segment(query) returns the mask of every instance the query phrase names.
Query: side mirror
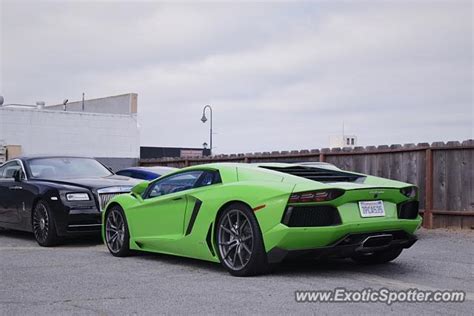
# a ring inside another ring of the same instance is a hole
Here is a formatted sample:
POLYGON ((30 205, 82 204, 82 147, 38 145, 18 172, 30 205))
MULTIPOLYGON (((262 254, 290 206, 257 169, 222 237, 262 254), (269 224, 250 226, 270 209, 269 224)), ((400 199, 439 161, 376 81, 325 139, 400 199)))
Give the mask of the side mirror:
POLYGON ((24 179, 24 175, 21 169, 16 170, 13 174, 13 177, 15 181, 16 182, 20 182, 24 179))
POLYGON ((137 196, 139 196, 141 197, 144 192, 145 192, 148 187, 149 183, 148 181, 144 181, 134 186, 131 190, 131 192, 137 196))

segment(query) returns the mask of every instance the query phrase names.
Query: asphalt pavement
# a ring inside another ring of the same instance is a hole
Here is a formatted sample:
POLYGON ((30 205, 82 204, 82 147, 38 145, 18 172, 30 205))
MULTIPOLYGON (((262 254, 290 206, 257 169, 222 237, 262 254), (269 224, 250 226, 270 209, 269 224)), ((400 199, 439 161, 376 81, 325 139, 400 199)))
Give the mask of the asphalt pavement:
POLYGON ((392 263, 375 266, 362 266, 347 260, 316 262, 292 262, 281 265, 270 275, 247 278, 239 278, 229 275, 220 265, 196 260, 156 254, 143 254, 126 258, 114 258, 98 238, 67 241, 64 245, 53 248, 42 248, 37 245, 31 234, 11 231, 0 231, 0 315, 19 315, 40 314, 57 315, 72 314, 76 315, 167 314, 329 314, 409 314, 472 315, 474 308, 474 231, 422 230, 418 233, 419 241, 392 263), (390 305, 383 303, 296 303, 295 290, 331 290, 341 287, 359 291, 365 288, 399 290, 415 288, 423 290, 463 290, 468 294, 464 303, 394 303, 390 305))

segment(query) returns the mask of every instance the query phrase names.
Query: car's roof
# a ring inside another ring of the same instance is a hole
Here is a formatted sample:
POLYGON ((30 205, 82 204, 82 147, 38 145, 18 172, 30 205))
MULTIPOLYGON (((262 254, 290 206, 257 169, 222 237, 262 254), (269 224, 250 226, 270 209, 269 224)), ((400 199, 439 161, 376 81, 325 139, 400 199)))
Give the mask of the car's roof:
POLYGON ((57 158, 76 158, 89 159, 96 159, 92 157, 78 156, 77 156, 57 155, 27 155, 22 156, 19 156, 0 163, 0 167, 7 163, 16 160, 20 160, 24 163, 31 160, 38 159, 57 158))
POLYGON ((132 167, 121 169, 120 171, 128 170, 133 171, 145 171, 152 172, 169 171, 171 172, 177 170, 179 169, 177 168, 162 166, 154 166, 152 167, 132 167))
POLYGON ((11 160, 18 159, 26 161, 29 160, 36 159, 55 158, 77 158, 92 159, 96 159, 92 157, 82 156, 62 155, 23 155, 25 156, 20 156, 15 158, 9 159, 11 160))
POLYGON ((235 167, 244 168, 249 168, 247 169, 254 168, 264 167, 283 168, 288 168, 293 167, 299 165, 309 167, 318 165, 316 166, 323 168, 336 168, 333 164, 315 162, 310 164, 306 162, 301 164, 296 162, 294 163, 264 162, 266 163, 239 163, 219 162, 211 163, 192 166, 183 169, 191 169, 208 168, 212 169, 231 168, 237 168, 235 167))

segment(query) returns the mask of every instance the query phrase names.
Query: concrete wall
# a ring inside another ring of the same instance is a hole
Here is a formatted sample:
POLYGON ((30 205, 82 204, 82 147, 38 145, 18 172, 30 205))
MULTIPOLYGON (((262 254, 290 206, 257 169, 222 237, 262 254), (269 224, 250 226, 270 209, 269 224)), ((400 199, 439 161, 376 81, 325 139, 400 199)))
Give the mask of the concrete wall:
POLYGON ((140 146, 136 115, 128 114, 109 114, 78 112, 68 112, 53 110, 46 110, 0 107, 0 139, 7 145, 22 145, 22 155, 47 154, 74 155, 107 158, 124 159, 123 161, 136 161, 139 157, 140 146))
MULTIPOLYGON (((131 94, 126 94, 101 98, 85 100, 84 103, 84 111, 82 111, 82 101, 67 102, 67 111, 76 112, 102 113, 123 114, 137 114, 137 94, 133 93, 129 93, 131 94)), ((63 111, 65 105, 62 104, 58 105, 45 106, 47 110, 63 111)))

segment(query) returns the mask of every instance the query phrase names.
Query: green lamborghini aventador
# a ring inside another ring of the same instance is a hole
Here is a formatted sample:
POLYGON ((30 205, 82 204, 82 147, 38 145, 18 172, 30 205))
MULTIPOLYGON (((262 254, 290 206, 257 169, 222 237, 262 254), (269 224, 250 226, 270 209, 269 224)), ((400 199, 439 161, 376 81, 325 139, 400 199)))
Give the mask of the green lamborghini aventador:
POLYGON ((136 250, 169 254, 219 262, 233 275, 245 276, 263 273, 272 265, 290 257, 348 257, 359 263, 383 263, 396 259, 404 249, 413 245, 416 240, 414 233, 421 225, 417 188, 410 184, 342 170, 330 164, 320 163, 287 164, 281 163, 250 164, 217 163, 188 167, 166 175, 151 182, 143 182, 134 187, 131 193, 118 195, 111 199, 103 215, 103 239, 113 256, 125 256, 136 250))

